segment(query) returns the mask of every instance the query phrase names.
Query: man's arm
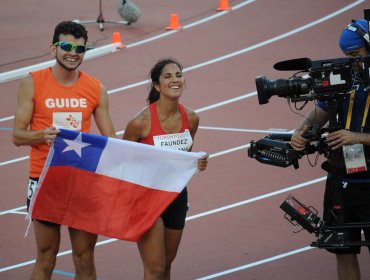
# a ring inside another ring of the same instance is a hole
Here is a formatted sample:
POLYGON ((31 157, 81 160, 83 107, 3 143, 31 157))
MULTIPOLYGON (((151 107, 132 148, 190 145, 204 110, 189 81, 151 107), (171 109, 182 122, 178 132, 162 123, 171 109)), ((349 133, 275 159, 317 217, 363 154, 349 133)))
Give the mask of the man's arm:
POLYGON ((105 86, 101 84, 100 91, 100 101, 98 107, 95 109, 94 114, 95 121, 98 128, 101 134, 102 135, 110 137, 116 137, 116 132, 113 126, 113 125, 109 112, 109 102, 107 92, 105 86))
POLYGON ((26 145, 31 145, 38 144, 44 142, 50 145, 52 145, 56 136, 60 132, 56 128, 52 127, 41 130, 33 131, 28 129, 32 119, 34 107, 33 96, 34 98, 34 85, 33 80, 31 76, 28 76, 21 81, 18 92, 16 112, 15 114, 12 139, 13 143, 17 146, 26 145))
POLYGON ((305 118, 301 123, 300 126, 294 131, 302 131, 306 125, 307 126, 309 127, 312 126, 317 127, 321 127, 325 125, 325 124, 328 120, 328 112, 321 108, 316 105, 308 114, 305 118))
POLYGON ((307 132, 308 132, 311 126, 318 127, 322 127, 328 120, 328 113, 324 110, 317 106, 315 106, 308 114, 306 117, 295 131, 292 136, 291 141, 290 143, 295 150, 304 150, 306 144, 311 141, 310 140, 303 137, 302 135, 307 132))

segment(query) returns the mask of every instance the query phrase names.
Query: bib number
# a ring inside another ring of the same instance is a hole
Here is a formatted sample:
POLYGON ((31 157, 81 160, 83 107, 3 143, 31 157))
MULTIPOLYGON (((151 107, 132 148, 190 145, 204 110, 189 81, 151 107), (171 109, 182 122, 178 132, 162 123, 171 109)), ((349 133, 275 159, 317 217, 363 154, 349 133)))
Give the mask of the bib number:
POLYGON ((28 188, 28 192, 27 196, 30 201, 32 197, 36 190, 38 186, 38 182, 37 180, 29 179, 28 188))

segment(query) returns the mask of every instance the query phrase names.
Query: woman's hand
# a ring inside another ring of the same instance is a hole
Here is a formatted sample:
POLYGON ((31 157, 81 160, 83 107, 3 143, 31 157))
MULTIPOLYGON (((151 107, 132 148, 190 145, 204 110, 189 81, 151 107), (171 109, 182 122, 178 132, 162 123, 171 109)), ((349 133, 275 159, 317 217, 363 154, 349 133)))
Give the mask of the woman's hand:
POLYGON ((198 170, 200 171, 204 171, 206 169, 208 162, 209 155, 207 153, 206 155, 202 157, 202 158, 198 160, 198 170))

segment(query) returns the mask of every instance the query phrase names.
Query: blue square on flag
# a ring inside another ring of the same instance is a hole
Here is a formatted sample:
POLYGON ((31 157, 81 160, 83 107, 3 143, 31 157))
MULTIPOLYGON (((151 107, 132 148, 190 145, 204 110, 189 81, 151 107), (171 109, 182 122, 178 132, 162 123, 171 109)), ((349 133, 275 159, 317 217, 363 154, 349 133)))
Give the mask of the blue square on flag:
POLYGON ((52 160, 49 166, 70 166, 88 171, 95 172, 99 162, 100 157, 107 143, 108 138, 106 137, 72 131, 68 130, 60 129, 59 137, 57 137, 54 144, 54 148, 52 160))

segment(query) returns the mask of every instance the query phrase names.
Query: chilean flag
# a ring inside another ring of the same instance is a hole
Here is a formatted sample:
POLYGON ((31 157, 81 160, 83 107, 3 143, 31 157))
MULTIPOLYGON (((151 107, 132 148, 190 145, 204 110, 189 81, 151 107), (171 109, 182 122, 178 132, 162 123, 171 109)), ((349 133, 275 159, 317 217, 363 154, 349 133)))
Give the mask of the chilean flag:
POLYGON ((129 241, 136 241, 148 230, 167 207, 183 189, 197 171, 197 161, 205 154, 159 148, 149 145, 91 134, 60 129, 61 133, 57 137, 54 144, 50 151, 39 180, 39 186, 32 199, 30 211, 32 219, 43 220, 101 235, 129 241))

